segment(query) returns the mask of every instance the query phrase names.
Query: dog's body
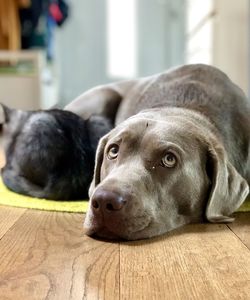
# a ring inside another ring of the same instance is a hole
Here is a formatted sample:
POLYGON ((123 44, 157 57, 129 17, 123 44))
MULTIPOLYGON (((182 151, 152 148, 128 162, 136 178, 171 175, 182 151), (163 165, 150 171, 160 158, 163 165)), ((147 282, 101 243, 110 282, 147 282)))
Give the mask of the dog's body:
POLYGON ((2 177, 3 181, 8 188, 18 193, 40 198, 68 200, 83 199, 87 196, 87 191, 93 175, 95 150, 100 137, 107 133, 111 128, 111 123, 101 117, 92 116, 89 120, 85 121, 73 113, 55 109, 53 110, 28 112, 10 109, 5 106, 0 105, 1 138, 3 143, 6 159, 6 164, 2 171, 2 177))
POLYGON ((88 233, 106 237, 121 237, 127 239, 136 239, 154 236, 190 222, 199 222, 206 219, 212 222, 232 221, 231 215, 245 199, 249 191, 250 175, 250 103, 240 89, 223 73, 217 69, 206 65, 191 65, 178 68, 165 73, 146 78, 98 87, 84 94, 65 108, 85 117, 94 113, 98 113, 113 120, 118 126, 101 140, 97 152, 94 178, 90 190, 90 207, 85 222, 88 233))

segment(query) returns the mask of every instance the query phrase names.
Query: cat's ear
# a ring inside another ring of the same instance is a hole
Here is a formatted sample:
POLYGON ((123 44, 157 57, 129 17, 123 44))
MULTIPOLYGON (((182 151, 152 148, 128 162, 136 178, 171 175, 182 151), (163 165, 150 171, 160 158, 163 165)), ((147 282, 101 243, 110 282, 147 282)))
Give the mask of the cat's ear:
POLYGON ((10 120, 10 117, 13 111, 13 110, 8 107, 7 106, 0 103, 0 125, 2 125, 6 123, 10 120))

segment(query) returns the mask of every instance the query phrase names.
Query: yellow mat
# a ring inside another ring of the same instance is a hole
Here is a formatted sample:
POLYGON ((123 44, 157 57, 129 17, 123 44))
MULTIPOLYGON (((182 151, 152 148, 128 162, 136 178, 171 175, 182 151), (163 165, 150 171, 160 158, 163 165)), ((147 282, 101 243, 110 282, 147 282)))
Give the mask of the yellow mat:
MULTIPOLYGON (((86 213, 88 206, 88 201, 84 200, 80 201, 56 201, 43 199, 39 199, 21 195, 14 193, 7 189, 0 178, 0 205, 5 205, 17 207, 44 210, 54 211, 67 212, 71 212, 86 213)), ((250 211, 250 196, 239 209, 238 212, 246 212, 250 211)))
POLYGON ((250 212, 250 196, 248 196, 248 198, 246 200, 241 206, 238 210, 237 212, 250 212))
POLYGON ((56 211, 65 212, 71 212, 86 213, 88 205, 88 201, 84 200, 80 201, 60 201, 56 200, 56 201, 51 200, 41 199, 25 196, 14 193, 7 189, 0 178, 0 205, 4 205, 24 208, 28 208, 42 210, 56 211))

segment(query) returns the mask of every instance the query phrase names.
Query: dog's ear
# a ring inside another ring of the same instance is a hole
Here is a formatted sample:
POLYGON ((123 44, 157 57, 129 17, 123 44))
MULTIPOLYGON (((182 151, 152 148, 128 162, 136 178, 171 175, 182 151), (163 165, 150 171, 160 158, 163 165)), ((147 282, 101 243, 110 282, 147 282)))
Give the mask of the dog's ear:
POLYGON ((90 186, 89 191, 89 198, 92 195, 95 188, 100 182, 100 176, 101 168, 103 160, 104 154, 104 150, 108 140, 109 136, 109 134, 107 134, 100 140, 97 148, 95 162, 95 166, 93 179, 90 186))
POLYGON ((234 166, 230 163, 228 159, 225 151, 223 147, 218 144, 213 143, 213 145, 210 144, 208 149, 207 172, 212 184, 210 193, 206 209, 206 216, 207 220, 214 223, 227 222, 231 222, 235 219, 231 217, 232 213, 236 211, 246 198, 249 192, 249 187, 246 181, 237 171, 234 166))

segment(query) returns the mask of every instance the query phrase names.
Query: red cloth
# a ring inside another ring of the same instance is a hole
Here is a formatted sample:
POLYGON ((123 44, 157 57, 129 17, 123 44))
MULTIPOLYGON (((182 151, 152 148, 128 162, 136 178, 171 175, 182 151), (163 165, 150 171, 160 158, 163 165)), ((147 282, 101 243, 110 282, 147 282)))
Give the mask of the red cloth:
POLYGON ((50 14, 56 22, 60 22, 63 18, 62 12, 61 11, 58 5, 59 4, 54 3, 52 4, 50 4, 49 9, 50 14))

